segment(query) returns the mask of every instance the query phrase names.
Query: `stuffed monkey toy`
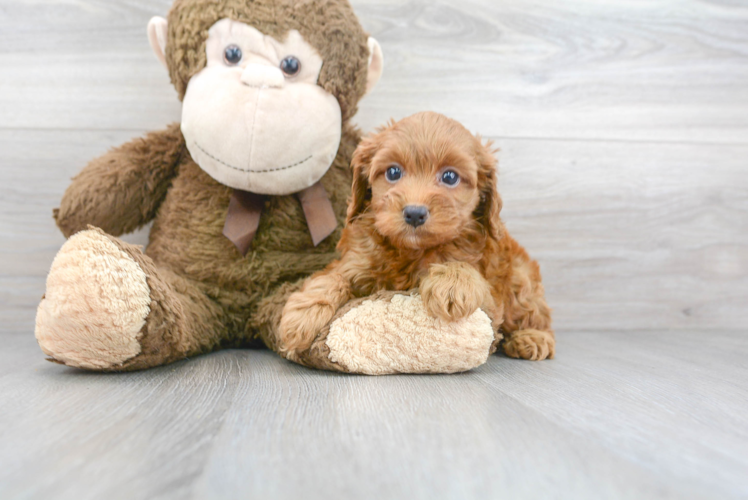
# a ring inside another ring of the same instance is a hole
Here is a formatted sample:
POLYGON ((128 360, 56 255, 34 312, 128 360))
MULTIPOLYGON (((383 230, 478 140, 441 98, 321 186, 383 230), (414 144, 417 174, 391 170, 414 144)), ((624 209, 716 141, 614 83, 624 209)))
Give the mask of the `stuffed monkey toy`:
MULTIPOLYGON (((153 367, 223 348, 262 344, 278 352, 277 329, 284 303, 308 275, 325 267, 336 255, 335 248, 344 222, 352 179, 350 161, 361 135, 350 123, 360 99, 376 85, 384 62, 378 42, 366 35, 347 0, 176 0, 167 19, 153 18, 147 30, 155 54, 166 67, 183 105, 182 121, 117 148, 90 163, 73 179, 53 217, 68 240, 53 261, 34 330, 41 349, 55 362, 94 371, 129 371, 153 367), (116 238, 153 221, 146 252, 116 238)), ((346 304, 321 333, 314 345, 295 360, 310 367, 368 374, 464 371, 484 363, 498 340, 485 313, 480 310, 461 323, 447 324, 429 317, 418 298, 408 294, 382 293, 346 304)))

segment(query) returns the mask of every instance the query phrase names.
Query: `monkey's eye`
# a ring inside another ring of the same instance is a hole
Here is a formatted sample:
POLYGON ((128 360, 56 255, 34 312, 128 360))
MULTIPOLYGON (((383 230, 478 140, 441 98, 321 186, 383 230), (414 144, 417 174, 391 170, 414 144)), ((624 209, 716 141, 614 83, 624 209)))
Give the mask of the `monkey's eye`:
POLYGON ((400 166, 396 165, 391 165, 387 170, 385 174, 386 179, 390 182, 394 183, 401 179, 402 175, 402 170, 400 166))
POLYGON ((240 63, 242 59, 243 55, 241 50, 238 46, 234 45, 229 45, 225 50, 224 54, 224 58, 227 64, 236 65, 240 63))
POLYGON ((294 76, 300 71, 301 67, 301 63, 295 56, 289 56, 282 60, 280 64, 280 68, 285 75, 290 76, 294 76))
POLYGON ((458 185, 460 181, 460 176, 453 170, 448 170, 443 172, 440 178, 441 182, 450 187, 454 187, 458 185))

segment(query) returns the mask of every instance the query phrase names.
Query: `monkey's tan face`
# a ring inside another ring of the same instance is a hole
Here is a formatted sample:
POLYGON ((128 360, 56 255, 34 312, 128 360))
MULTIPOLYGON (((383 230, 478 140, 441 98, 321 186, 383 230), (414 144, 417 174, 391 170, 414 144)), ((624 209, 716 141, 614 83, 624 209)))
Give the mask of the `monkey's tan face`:
POLYGON ((320 180, 330 167, 337 153, 341 138, 342 121, 341 110, 336 98, 316 84, 323 62, 317 51, 308 44, 296 30, 290 31, 284 41, 278 41, 243 23, 225 19, 216 23, 210 30, 206 46, 207 66, 190 80, 183 102, 182 131, 192 158, 215 180, 230 187, 260 194, 283 195, 299 192, 320 180))

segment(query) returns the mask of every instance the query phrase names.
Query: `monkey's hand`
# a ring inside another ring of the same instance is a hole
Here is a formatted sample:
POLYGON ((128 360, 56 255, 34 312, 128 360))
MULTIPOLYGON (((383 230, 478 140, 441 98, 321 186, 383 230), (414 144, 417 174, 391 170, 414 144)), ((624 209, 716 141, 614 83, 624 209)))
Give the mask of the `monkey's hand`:
POLYGON ((420 292, 426 309, 433 316, 448 321, 456 321, 467 317, 483 306, 488 306, 492 301, 490 290, 490 286, 477 270, 468 264, 460 262, 451 262, 446 264, 435 264, 430 267, 428 276, 421 281, 420 292))

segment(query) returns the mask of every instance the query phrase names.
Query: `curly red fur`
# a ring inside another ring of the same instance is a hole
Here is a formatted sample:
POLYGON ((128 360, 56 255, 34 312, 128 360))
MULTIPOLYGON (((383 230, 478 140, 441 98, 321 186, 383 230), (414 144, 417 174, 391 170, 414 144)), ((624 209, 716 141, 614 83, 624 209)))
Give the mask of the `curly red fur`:
POLYGON ((347 223, 338 246, 342 258, 308 279, 301 291, 291 296, 283 312, 280 329, 282 349, 291 359, 310 346, 318 331, 330 321, 336 310, 353 297, 363 297, 380 290, 402 290, 419 289, 427 309, 433 315, 449 321, 463 319, 481 307, 492 317, 494 326, 505 334, 504 350, 508 356, 536 360, 554 357, 555 339, 552 329, 550 309, 545 301, 539 266, 509 234, 500 218, 502 202, 496 187, 497 163, 490 142, 486 144, 455 121, 435 113, 420 113, 396 123, 392 122, 361 142, 353 157, 353 194, 348 208, 347 223), (428 217, 423 225, 415 227, 406 222, 403 209, 411 204, 428 208, 428 217), (439 179, 446 170, 455 171, 461 179, 456 186, 448 186, 439 179), (389 182, 384 173, 392 166, 402 169, 402 179, 389 182))

